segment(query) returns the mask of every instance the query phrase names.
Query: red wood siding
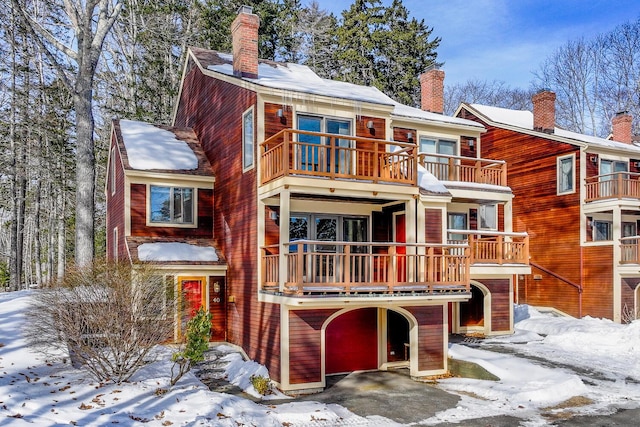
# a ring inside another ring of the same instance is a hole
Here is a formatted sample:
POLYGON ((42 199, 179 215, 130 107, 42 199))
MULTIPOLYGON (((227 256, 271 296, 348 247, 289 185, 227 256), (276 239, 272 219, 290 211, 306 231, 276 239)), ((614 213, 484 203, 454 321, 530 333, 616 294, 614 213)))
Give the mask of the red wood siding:
POLYGON ((369 370, 378 368, 377 308, 364 308, 347 312, 337 317, 327 326, 325 334, 326 352, 325 369, 327 374, 347 372, 358 370, 369 370))
POLYGON ((284 129, 295 128, 293 120, 293 115, 291 106, 281 104, 264 103, 265 138, 266 139, 284 129), (283 117, 278 117, 277 114, 278 110, 282 110, 283 117))
POLYGON ((131 189, 130 193, 131 201, 131 236, 138 236, 163 237, 178 237, 182 238, 195 237, 211 238, 213 235, 213 191, 209 189, 198 188, 198 210, 197 214, 198 220, 198 227, 194 228, 151 226, 146 225, 147 214, 146 209, 146 184, 131 184, 131 189))
POLYGON ((636 307, 635 291, 638 286, 640 282, 640 277, 636 277, 634 278, 623 278, 621 284, 621 306, 623 314, 623 322, 625 312, 637 315, 640 314, 640 307, 636 307))
POLYGON ((412 142, 416 142, 416 136, 417 132, 416 129, 404 128, 398 127, 394 127, 393 130, 393 139, 394 141, 403 142, 410 142, 409 139, 408 140, 407 134, 410 132, 413 136, 413 141, 410 141, 412 142))
POLYGON ((299 384, 313 382, 318 382, 322 380, 321 365, 321 330, 322 326, 328 317, 337 310, 332 309, 324 310, 303 310, 291 311, 289 314, 289 347, 290 355, 289 372, 291 384, 299 384))
MULTIPOLYGON (((360 137, 376 139, 386 139, 386 120, 382 118, 366 116, 358 116, 356 122, 356 136, 360 137), (374 129, 369 129, 366 124, 371 120, 374 129)), ((363 148, 362 147, 361 143, 358 143, 359 148, 363 148)))
POLYGON ((438 209, 425 209, 425 235, 426 243, 435 243, 439 244, 442 243, 442 228, 443 226, 442 211, 438 209))
POLYGON ((445 364, 444 339, 445 327, 444 310, 444 306, 439 305, 437 306, 411 307, 405 307, 405 309, 412 313, 418 323, 418 345, 419 349, 418 370, 433 370, 444 369, 445 364))
POLYGON ((115 134, 112 133, 110 150, 115 147, 113 151, 115 155, 109 162, 115 164, 115 194, 112 195, 112 190, 110 177, 111 165, 110 163, 107 168, 107 174, 106 201, 107 205, 106 214, 106 251, 107 259, 111 260, 115 260, 113 236, 113 230, 117 227, 118 233, 117 251, 119 259, 125 259, 127 256, 125 228, 125 215, 124 182, 125 175, 120 155, 115 139, 115 134))
MULTIPOLYGON (((250 107, 256 105, 257 99, 254 92, 202 74, 195 66, 184 76, 183 87, 176 114, 175 125, 192 127, 202 144, 203 149, 212 166, 212 170, 216 179, 214 203, 214 240, 228 263, 227 280, 228 295, 235 301, 228 304, 227 337, 229 341, 242 347, 250 358, 266 366, 272 378, 278 381, 280 377, 280 309, 278 304, 259 303, 257 293, 258 286, 257 209, 257 180, 255 167, 243 173, 242 160, 242 114, 250 107)), ((255 141, 258 148, 261 140, 255 141)))
POLYGON ((491 332, 509 331, 511 326, 510 319, 511 319, 510 308, 511 303, 509 291, 510 289, 510 279, 484 279, 481 283, 486 286, 491 294, 491 332))

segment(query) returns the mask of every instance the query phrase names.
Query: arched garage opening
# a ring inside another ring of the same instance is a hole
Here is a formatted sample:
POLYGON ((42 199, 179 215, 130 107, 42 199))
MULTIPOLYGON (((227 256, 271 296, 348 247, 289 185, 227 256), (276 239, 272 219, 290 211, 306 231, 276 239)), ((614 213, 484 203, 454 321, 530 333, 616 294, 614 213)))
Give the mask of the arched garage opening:
POLYGON ((369 307, 343 312, 330 320, 325 329, 325 375, 350 372, 358 370, 374 370, 379 368, 387 362, 401 362, 409 360, 410 350, 410 322, 404 313, 390 309, 374 307, 369 307))
POLYGON ((471 283, 471 299, 466 302, 461 302, 459 305, 459 312, 460 326, 468 327, 473 326, 484 326, 484 319, 485 315, 484 310, 484 293, 478 287, 471 283))
POLYGON ((325 375, 349 372, 357 370, 372 370, 378 368, 378 336, 377 332, 378 322, 378 308, 363 308, 346 312, 333 319, 327 326, 325 332, 325 375))

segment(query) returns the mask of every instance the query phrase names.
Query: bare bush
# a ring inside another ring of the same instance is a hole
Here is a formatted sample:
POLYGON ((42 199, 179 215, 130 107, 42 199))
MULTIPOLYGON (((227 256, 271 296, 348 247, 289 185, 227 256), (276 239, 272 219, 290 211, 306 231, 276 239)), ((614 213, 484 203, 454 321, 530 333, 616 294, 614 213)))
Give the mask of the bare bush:
POLYGON ((27 335, 29 342, 46 355, 68 351, 73 363, 82 365, 98 380, 120 383, 129 379, 133 373, 148 361, 151 349, 157 344, 171 338, 173 333, 174 294, 172 284, 165 283, 163 277, 152 267, 100 261, 90 266, 69 270, 60 282, 36 292, 30 307, 27 335))

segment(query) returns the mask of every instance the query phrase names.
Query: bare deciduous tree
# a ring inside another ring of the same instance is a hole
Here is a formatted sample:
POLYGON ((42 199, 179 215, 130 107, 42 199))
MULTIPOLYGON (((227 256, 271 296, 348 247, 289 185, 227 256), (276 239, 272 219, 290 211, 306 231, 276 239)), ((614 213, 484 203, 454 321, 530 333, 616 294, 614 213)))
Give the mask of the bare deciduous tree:
POLYGON ((29 323, 27 338, 31 345, 48 356, 70 355, 71 360, 83 366, 98 380, 120 383, 130 378, 136 370, 149 361, 151 348, 173 337, 175 302, 172 280, 169 284, 152 266, 144 265, 133 267, 129 264, 100 261, 88 266, 76 267, 67 272, 62 280, 47 288, 36 291, 28 311, 29 323))

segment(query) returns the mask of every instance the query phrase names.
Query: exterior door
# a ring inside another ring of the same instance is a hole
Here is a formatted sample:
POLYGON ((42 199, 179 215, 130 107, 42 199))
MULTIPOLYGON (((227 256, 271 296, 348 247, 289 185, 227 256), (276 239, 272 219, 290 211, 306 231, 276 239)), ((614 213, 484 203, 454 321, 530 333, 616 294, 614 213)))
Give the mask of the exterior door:
POLYGON ((202 307, 207 308, 206 299, 206 277, 179 277, 179 289, 181 297, 179 309, 180 327, 178 334, 179 337, 183 337, 186 330, 186 326, 189 320, 194 317, 198 310, 202 307))
MULTIPOLYGON (((316 282, 336 282, 336 255, 337 249, 336 245, 326 244, 316 244, 315 251, 318 255, 313 266, 315 273, 316 282)), ((314 240, 332 242, 338 241, 338 217, 334 216, 316 216, 314 223, 314 240)))
POLYGON ((210 277, 209 296, 209 311, 212 315, 211 324, 211 333, 210 337, 212 341, 226 341, 226 318, 225 285, 225 277, 210 277))
POLYGON ((372 370, 378 368, 378 347, 377 318, 378 308, 364 308, 347 312, 332 320, 325 330, 325 374, 333 374, 351 372, 357 370, 372 370))
MULTIPOLYGON (((396 264, 396 274, 397 282, 401 283, 407 281, 407 269, 406 250, 406 246, 396 246, 397 261, 396 264)), ((400 214, 394 215, 394 242, 399 243, 406 243, 406 215, 404 213, 400 214)))

